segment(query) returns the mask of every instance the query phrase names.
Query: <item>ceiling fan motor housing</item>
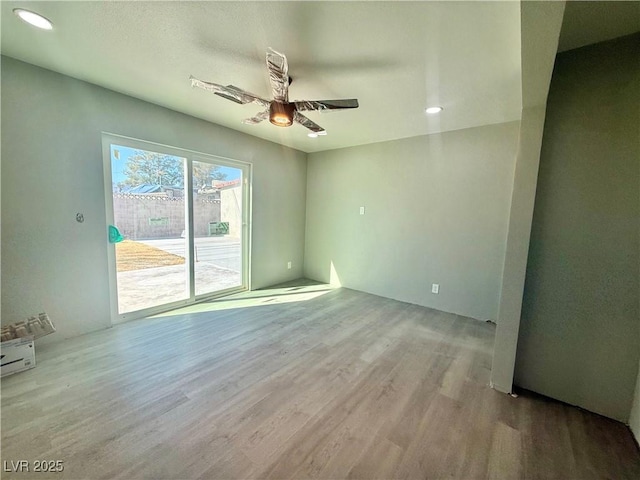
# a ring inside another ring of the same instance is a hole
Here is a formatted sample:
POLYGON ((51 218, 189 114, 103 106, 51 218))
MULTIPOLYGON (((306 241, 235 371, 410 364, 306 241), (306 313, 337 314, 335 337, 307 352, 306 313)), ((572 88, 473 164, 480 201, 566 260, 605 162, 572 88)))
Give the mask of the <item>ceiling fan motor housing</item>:
POLYGON ((282 127, 287 127, 292 125, 295 111, 295 104, 287 102, 287 103, 275 101, 272 101, 269 108, 269 121, 274 125, 282 127))

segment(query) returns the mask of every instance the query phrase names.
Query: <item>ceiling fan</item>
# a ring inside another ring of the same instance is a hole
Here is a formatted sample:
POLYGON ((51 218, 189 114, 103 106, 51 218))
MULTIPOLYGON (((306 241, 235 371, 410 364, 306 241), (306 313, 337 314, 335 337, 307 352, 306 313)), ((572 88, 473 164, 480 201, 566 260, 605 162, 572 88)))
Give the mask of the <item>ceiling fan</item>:
POLYGON ((288 88, 292 81, 288 74, 288 63, 285 55, 269 48, 266 54, 266 61, 274 100, 267 100, 232 85, 225 86, 199 80, 192 76, 190 78, 192 87, 197 87, 213 92, 219 96, 240 104, 254 103, 267 108, 253 117, 243 120, 243 123, 253 125, 268 119, 274 125, 281 127, 289 127, 295 122, 305 127, 311 131, 310 136, 325 135, 326 130, 299 112, 304 111, 315 111, 336 110, 358 108, 358 99, 317 100, 288 101, 288 88))

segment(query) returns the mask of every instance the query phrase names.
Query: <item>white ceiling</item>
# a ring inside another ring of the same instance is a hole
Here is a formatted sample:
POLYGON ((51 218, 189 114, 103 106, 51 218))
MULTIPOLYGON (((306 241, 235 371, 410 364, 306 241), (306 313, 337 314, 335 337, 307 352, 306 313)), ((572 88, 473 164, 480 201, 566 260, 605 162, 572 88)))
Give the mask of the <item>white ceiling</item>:
POLYGON ((2 1, 0 6, 3 54, 256 136, 308 152, 312 152, 514 120, 521 118, 520 2, 245 2, 110 2, 2 1), (264 57, 267 46, 287 54, 292 82, 290 93, 291 100, 310 99, 359 98, 360 109, 325 113, 309 112, 307 116, 328 130, 328 136, 310 140, 301 125, 281 129, 266 122, 251 127, 240 122, 262 109, 256 105, 239 105, 202 90, 190 88, 189 75, 224 85, 232 84, 264 97, 271 96, 264 57), (40 13, 54 22, 54 31, 40 31, 22 23, 11 11, 20 6, 40 13), (445 111, 435 116, 427 116, 423 109, 429 105, 442 105, 445 111))
POLYGON ((519 2, 137 2, 2 2, 1 10, 3 54, 266 139, 311 152, 519 119, 521 107, 519 2), (188 79, 191 74, 203 80, 234 85, 264 97, 271 97, 264 55, 268 46, 287 54, 292 81, 290 99, 359 98, 360 109, 325 113, 310 112, 307 116, 325 128, 329 135, 311 140, 302 126, 279 128, 267 122, 251 127, 240 122, 262 109, 256 105, 239 105, 199 89, 192 89, 188 79), (28 26, 11 13, 18 6, 38 12, 54 22, 54 31, 41 31, 28 26), (444 111, 435 117, 423 113, 426 105, 443 105, 444 111))

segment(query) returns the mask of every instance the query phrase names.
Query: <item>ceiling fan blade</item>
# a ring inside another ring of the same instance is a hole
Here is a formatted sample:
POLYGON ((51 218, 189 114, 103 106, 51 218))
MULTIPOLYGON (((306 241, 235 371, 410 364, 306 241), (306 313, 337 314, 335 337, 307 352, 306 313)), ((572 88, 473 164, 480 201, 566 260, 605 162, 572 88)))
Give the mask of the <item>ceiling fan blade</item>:
POLYGON ((269 118, 270 113, 268 109, 259 113, 253 117, 243 120, 242 123, 250 125, 254 125, 259 123, 269 118))
POLYGON ((219 96, 239 104, 255 103, 264 106, 269 106, 270 102, 256 95, 252 94, 232 85, 224 86, 210 82, 201 81, 192 76, 190 78, 192 87, 197 87, 214 93, 219 96))
POLYGON ((288 102, 288 91, 289 81, 287 60, 285 55, 269 48, 266 55, 266 61, 273 93, 273 96, 276 101, 283 102, 288 102))
MULTIPOLYGON (((225 87, 228 91, 234 92, 241 97, 243 104, 250 103, 255 103, 267 107, 270 105, 270 101, 232 85, 229 85, 225 87)), ((215 94, 220 96, 224 98, 229 98, 229 95, 227 93, 215 92, 215 94)))
POLYGON ((304 100, 292 102, 295 104, 298 111, 317 111, 334 110, 359 108, 358 99, 339 99, 337 100, 320 100, 310 101, 304 100))
POLYGON ((301 114, 297 111, 295 111, 293 120, 298 123, 302 125, 313 132, 316 133, 324 132, 326 130, 305 116, 301 114))

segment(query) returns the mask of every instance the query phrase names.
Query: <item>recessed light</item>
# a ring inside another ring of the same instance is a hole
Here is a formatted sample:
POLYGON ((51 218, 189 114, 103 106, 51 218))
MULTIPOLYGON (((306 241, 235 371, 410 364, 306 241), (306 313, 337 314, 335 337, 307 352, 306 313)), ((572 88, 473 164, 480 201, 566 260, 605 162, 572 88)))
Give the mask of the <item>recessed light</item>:
POLYGON ((441 112, 444 109, 440 106, 432 106, 434 107, 429 107, 425 109, 425 112, 428 114, 433 114, 441 112))
POLYGON ((27 23, 38 28, 46 30, 52 30, 53 26, 51 22, 46 18, 36 13, 21 8, 17 8, 12 11, 17 15, 17 16, 27 23))
POLYGON ((318 136, 318 134, 313 132, 309 133, 308 132, 308 137, 313 138, 317 138, 318 136))

